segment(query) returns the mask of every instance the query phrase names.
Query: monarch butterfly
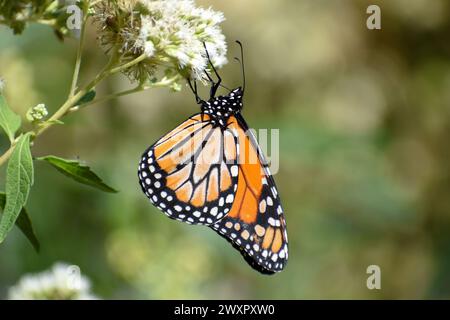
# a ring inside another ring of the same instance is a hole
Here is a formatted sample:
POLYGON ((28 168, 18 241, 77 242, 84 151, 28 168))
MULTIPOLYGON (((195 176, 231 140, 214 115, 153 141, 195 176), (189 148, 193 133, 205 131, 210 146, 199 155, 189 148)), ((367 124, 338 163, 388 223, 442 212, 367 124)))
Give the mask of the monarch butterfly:
POLYGON ((242 100, 245 89, 245 75, 242 44, 238 41, 241 51, 241 62, 243 77, 243 86, 230 91, 227 95, 216 96, 216 92, 221 84, 221 78, 212 64, 205 45, 206 56, 217 79, 216 83, 205 70, 206 76, 211 85, 209 101, 202 100, 198 95, 196 82, 187 81, 201 109, 200 113, 195 114, 158 140, 144 152, 139 163, 138 174, 141 187, 143 191, 153 204, 170 218, 192 224, 209 226, 233 245, 253 268, 264 274, 272 274, 280 271, 285 267, 288 257, 288 245, 286 224, 277 189, 263 154, 241 113, 243 105, 242 100))

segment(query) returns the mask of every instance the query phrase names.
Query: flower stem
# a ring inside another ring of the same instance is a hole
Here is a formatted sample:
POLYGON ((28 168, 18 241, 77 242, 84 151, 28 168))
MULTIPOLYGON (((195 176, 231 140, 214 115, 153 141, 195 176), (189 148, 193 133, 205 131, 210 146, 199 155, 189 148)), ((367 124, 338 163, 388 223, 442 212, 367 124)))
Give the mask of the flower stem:
POLYGON ((44 132, 50 127, 58 120, 64 116, 69 110, 72 107, 90 90, 94 88, 101 81, 108 76, 108 72, 103 70, 98 76, 82 89, 68 99, 48 120, 44 122, 41 126, 36 132, 36 136, 38 136, 44 132))
POLYGON ((8 160, 12 153, 15 147, 15 144, 11 144, 11 145, 7 151, 2 155, 0 157, 0 166, 1 166, 8 160))
MULTIPOLYGON (((153 83, 149 85, 139 85, 134 88, 115 93, 99 98, 87 103, 83 104, 82 107, 84 108, 91 105, 105 102, 116 98, 135 93, 147 90, 151 88, 169 86, 178 80, 180 76, 178 75, 171 78, 164 78, 160 81, 153 83)), ((69 112, 74 112, 79 110, 80 108, 79 106, 75 106, 71 108, 70 107, 69 112)))
MULTIPOLYGON (((97 76, 82 89, 77 92, 70 95, 66 101, 61 106, 49 119, 42 123, 40 127, 34 130, 34 138, 36 138, 56 123, 67 114, 79 110, 79 107, 74 107, 79 100, 88 92, 107 77, 114 74, 122 71, 146 59, 146 55, 142 55, 131 61, 122 65, 116 66, 119 59, 118 52, 118 48, 114 48, 108 63, 97 76)), ((139 85, 138 87, 118 93, 107 96, 98 100, 105 101, 117 97, 133 93, 153 87, 169 85, 178 79, 176 75, 175 77, 168 79, 164 79, 159 82, 147 86, 139 85)), ((15 147, 14 142, 9 149, 4 154, 0 156, 0 167, 8 160, 12 153, 15 147)), ((77 70, 74 79, 78 78, 78 72, 77 70)), ((77 55, 77 60, 81 61, 81 56, 78 60, 78 53, 77 55)), ((91 104, 101 101, 96 100, 91 104)), ((74 86, 74 81, 72 81, 72 86, 74 86)), ((76 84, 74 90, 76 92, 76 84)))
POLYGON ((109 73, 112 74, 123 71, 141 62, 147 58, 148 57, 144 54, 141 54, 141 55, 129 62, 109 70, 109 73))
POLYGON ((45 25, 51 26, 53 26, 51 27, 56 26, 57 22, 57 20, 55 19, 40 19, 36 20, 32 20, 29 22, 34 22, 45 25))
POLYGON ((118 51, 115 47, 109 61, 102 71, 89 83, 82 89, 72 96, 67 99, 64 103, 48 120, 44 122, 41 126, 36 132, 36 137, 44 132, 61 118, 68 113, 69 109, 73 107, 86 93, 92 89, 99 83, 112 73, 109 72, 117 62, 117 55, 118 51))
POLYGON ((81 58, 85 40, 85 34, 87 19, 87 12, 83 12, 83 21, 81 27, 80 38, 78 44, 77 50, 76 57, 75 67, 73 75, 72 82, 69 94, 69 98, 73 96, 75 92, 78 80, 79 73, 81 64, 81 58))
MULTIPOLYGON (((116 98, 134 93, 142 91, 148 89, 144 87, 139 85, 137 87, 112 94, 99 98, 87 103, 83 104, 82 107, 84 108, 91 105, 105 102, 110 100, 116 98)), ((79 106, 76 106, 69 109, 69 112, 73 112, 79 110, 79 106)))

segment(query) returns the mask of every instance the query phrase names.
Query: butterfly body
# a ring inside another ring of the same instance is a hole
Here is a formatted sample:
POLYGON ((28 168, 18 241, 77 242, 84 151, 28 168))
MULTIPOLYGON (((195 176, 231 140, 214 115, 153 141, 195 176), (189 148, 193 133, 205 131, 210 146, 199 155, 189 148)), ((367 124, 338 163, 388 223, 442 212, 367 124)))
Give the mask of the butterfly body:
POLYGON ((286 224, 278 192, 263 153, 243 117, 241 113, 243 105, 242 101, 244 90, 239 87, 222 96, 214 96, 219 84, 212 81, 211 97, 206 101, 199 98, 196 89, 189 82, 202 112, 193 115, 157 141, 144 152, 139 163, 138 175, 142 190, 154 205, 169 217, 189 224, 206 225, 230 242, 253 268, 264 274, 271 274, 281 271, 287 263, 288 252, 286 224))
POLYGON ((239 113, 242 109, 242 99, 243 93, 240 87, 231 91, 228 95, 224 96, 213 97, 208 101, 200 100, 201 108, 202 112, 211 116, 211 120, 215 125, 219 125, 223 128, 226 127, 227 122, 230 116, 239 113))

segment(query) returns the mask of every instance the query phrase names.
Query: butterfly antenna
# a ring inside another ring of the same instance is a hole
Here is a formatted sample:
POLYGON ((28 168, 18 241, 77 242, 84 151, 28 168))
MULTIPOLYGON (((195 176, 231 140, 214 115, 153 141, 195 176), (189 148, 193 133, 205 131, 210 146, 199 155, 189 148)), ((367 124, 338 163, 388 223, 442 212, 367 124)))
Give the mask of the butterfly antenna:
POLYGON ((231 91, 233 90, 228 87, 222 84, 220 84, 220 86, 229 91, 231 91))
POLYGON ((206 74, 207 79, 203 78, 205 80, 210 82, 213 87, 215 84, 214 80, 212 78, 206 70, 204 72, 205 76, 206 74))
POLYGON ((238 62, 240 62, 242 71, 243 85, 243 89, 241 90, 245 91, 246 80, 245 75, 244 55, 243 51, 243 47, 242 43, 238 40, 235 41, 237 42, 240 47, 241 55, 241 59, 235 58, 238 62))

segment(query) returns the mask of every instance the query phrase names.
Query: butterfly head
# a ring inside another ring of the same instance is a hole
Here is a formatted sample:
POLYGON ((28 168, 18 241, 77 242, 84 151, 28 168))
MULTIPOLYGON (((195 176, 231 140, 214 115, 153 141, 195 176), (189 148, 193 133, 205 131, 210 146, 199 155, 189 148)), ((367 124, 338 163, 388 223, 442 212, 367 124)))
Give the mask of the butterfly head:
POLYGON ((202 113, 208 114, 212 119, 213 122, 218 122, 221 126, 225 126, 229 117, 240 112, 243 106, 242 100, 243 96, 243 91, 241 87, 239 87, 229 92, 231 93, 227 95, 223 95, 214 97, 207 101, 201 101, 201 105, 202 113))

